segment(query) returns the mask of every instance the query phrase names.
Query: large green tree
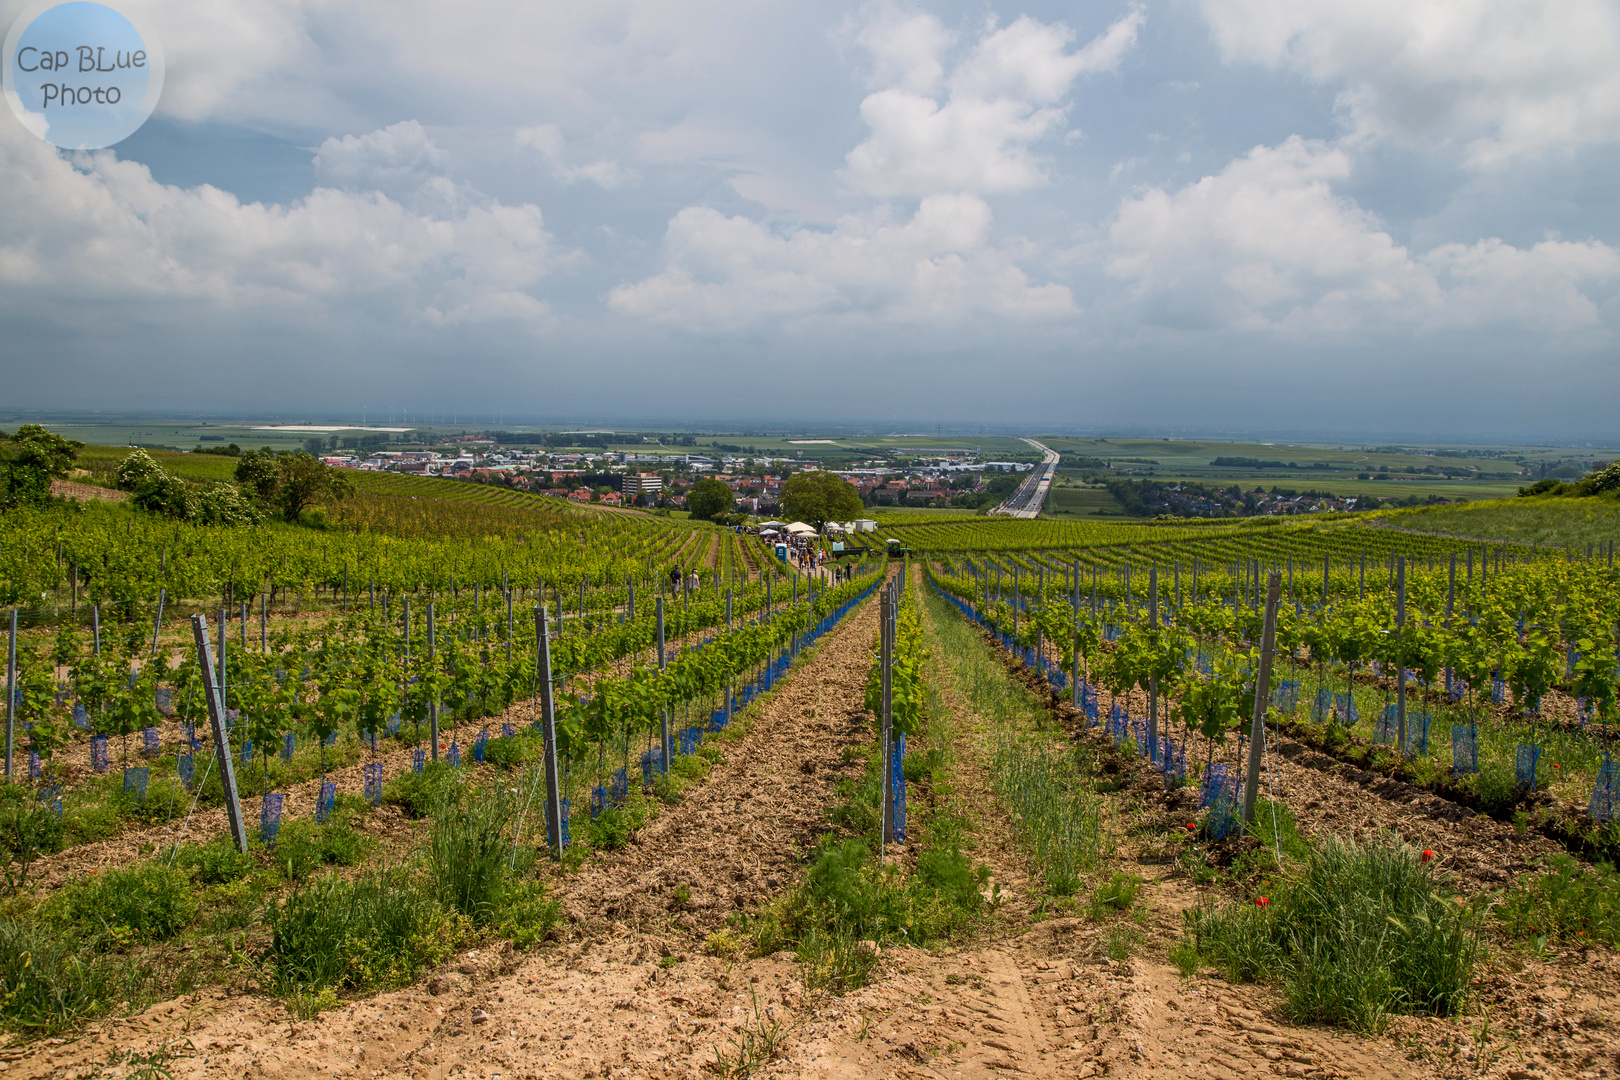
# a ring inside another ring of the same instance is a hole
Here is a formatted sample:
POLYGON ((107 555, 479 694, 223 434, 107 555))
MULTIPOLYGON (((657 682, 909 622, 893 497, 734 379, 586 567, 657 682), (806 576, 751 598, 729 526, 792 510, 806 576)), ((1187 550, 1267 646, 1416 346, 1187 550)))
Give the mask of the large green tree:
POLYGON ((734 505, 734 497, 732 491, 725 483, 714 477, 705 477, 694 484, 687 495, 687 505, 691 518, 701 520, 711 520, 717 516, 731 511, 734 505))
POLYGON ((352 484, 342 473, 307 453, 299 452, 277 454, 267 448, 242 454, 235 471, 235 479, 266 507, 280 514, 289 521, 295 521, 307 510, 324 502, 341 499, 352 491, 352 484))
POLYGON ((65 439, 37 424, 24 424, 11 436, 0 431, 0 509, 10 509, 26 505, 40 506, 49 498, 51 479, 66 478, 75 463, 77 450, 83 447, 83 442, 65 439))
POLYGON ((783 485, 780 501, 783 513, 788 519, 801 521, 814 527, 819 533, 828 521, 847 520, 858 516, 864 507, 857 491, 851 484, 832 473, 819 471, 808 471, 794 474, 783 485))

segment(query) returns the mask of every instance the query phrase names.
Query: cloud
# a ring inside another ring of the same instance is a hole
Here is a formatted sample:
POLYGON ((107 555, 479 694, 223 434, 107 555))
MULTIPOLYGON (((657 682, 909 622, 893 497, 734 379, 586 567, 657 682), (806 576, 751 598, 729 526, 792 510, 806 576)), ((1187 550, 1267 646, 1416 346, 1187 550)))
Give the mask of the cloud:
POLYGON ((1548 150, 1620 139, 1620 12, 1604 0, 1362 0, 1201 0, 1200 5, 1227 60, 1295 70, 1318 82, 1340 87, 1337 105, 1351 134, 1360 138, 1391 138, 1418 145, 1437 141, 1460 145, 1470 165, 1487 169, 1548 150))
POLYGON ((444 157, 413 121, 358 138, 332 139, 322 146, 320 168, 330 184, 288 205, 245 203, 210 185, 186 188, 156 183, 147 167, 105 152, 68 158, 11 125, 0 125, 0 172, 12 211, 0 218, 0 279, 16 304, 23 295, 71 297, 79 302, 203 300, 241 310, 331 307, 369 309, 379 316, 436 325, 514 320, 534 330, 551 323, 548 305, 529 291, 573 257, 558 250, 536 205, 506 206, 472 192, 452 213, 418 212, 373 185, 389 185, 409 202, 411 188, 432 190, 444 157))
POLYGON ((636 178, 634 173, 621 167, 616 160, 602 159, 579 165, 566 163, 567 151, 562 131, 556 124, 543 124, 521 128, 516 132, 515 141, 518 146, 536 150, 546 159, 553 177, 561 182, 568 184, 589 180, 605 190, 613 190, 636 178))
POLYGON ((692 330, 745 329, 768 319, 955 324, 980 313, 1027 321, 1074 314, 1071 291, 1059 284, 1034 285, 1007 252, 990 244, 991 211, 981 198, 968 194, 928 196, 909 220, 895 221, 889 208, 843 217, 832 231, 800 229, 783 236, 756 222, 696 206, 682 210, 671 221, 664 240, 664 270, 649 278, 613 289, 608 300, 618 311, 692 330))
POLYGON ((1416 257, 1392 238, 1377 217, 1332 189, 1351 175, 1353 161, 1344 149, 1294 136, 1277 147, 1260 146, 1216 173, 1171 193, 1155 187, 1123 200, 1104 243, 1107 273, 1127 285, 1135 316, 1150 324, 1182 330, 1267 331, 1304 341, 1330 334, 1363 337, 1398 329, 1423 331, 1501 325, 1555 336, 1607 330, 1588 291, 1620 279, 1620 253, 1602 242, 1545 242, 1525 251, 1493 238, 1472 245, 1448 244, 1416 257))
POLYGON ((1075 35, 1068 27, 1023 17, 1003 28, 989 22, 965 58, 946 74, 945 54, 955 40, 931 15, 881 13, 854 37, 873 57, 873 79, 880 87, 864 99, 859 110, 872 135, 847 154, 844 178, 854 189, 880 197, 919 196, 941 191, 997 193, 1022 191, 1048 183, 1045 163, 1032 152, 1032 146, 1065 125, 1064 99, 1080 74, 1114 70, 1135 43, 1145 14, 1136 7, 1081 49, 1068 51, 1075 35))

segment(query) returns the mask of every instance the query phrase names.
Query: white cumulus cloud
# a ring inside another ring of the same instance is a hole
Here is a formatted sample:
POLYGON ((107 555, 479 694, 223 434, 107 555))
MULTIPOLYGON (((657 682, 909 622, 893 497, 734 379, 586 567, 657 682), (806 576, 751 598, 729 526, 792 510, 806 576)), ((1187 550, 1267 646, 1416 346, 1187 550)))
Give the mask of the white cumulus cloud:
POLYGON ((12 125, 0 125, 0 175, 12 212, 0 217, 0 279, 13 302, 26 295, 73 296, 82 299, 203 300, 241 310, 353 305, 431 325, 513 319, 538 329, 551 321, 547 305, 530 291, 572 256, 558 250, 536 205, 506 206, 473 193, 451 214, 420 212, 371 185, 391 184, 408 197, 411 182, 430 189, 443 158, 413 123, 322 146, 323 168, 330 183, 287 205, 246 203, 208 184, 189 189, 155 182, 146 166, 103 152, 70 159, 12 125))
POLYGON ((909 220, 896 220, 887 206, 868 214, 845 215, 830 232, 802 228, 782 236, 754 221, 699 207, 684 208, 671 221, 664 240, 664 270, 649 278, 613 289, 609 301, 620 311, 691 330, 745 328, 766 319, 829 319, 898 322, 956 323, 977 313, 1036 320, 1075 312, 1071 291, 1059 284, 1033 284, 1008 253, 990 242, 991 211, 981 198, 968 194, 927 196, 909 220))
POLYGON ((1184 330, 1264 330, 1296 337, 1502 325, 1555 336, 1607 331, 1598 309, 1620 277, 1620 252, 1600 241, 1550 241, 1522 250, 1493 237, 1471 245, 1447 244, 1417 256, 1395 241, 1376 216, 1333 189, 1352 174, 1352 158, 1341 148, 1293 137, 1277 147, 1259 146, 1221 171, 1171 192, 1154 187, 1122 201, 1104 245, 1108 274, 1125 283, 1143 321, 1184 330))
POLYGON ((1064 102, 1075 79, 1084 73, 1114 70, 1134 44, 1145 15, 1136 7, 1082 48, 1070 51, 1075 35, 1069 27, 1022 17, 1004 27, 989 23, 966 56, 947 72, 946 55, 955 40, 932 15, 883 13, 862 28, 855 38, 873 57, 873 80, 880 87, 864 99, 859 110, 872 135, 847 154, 844 178, 855 189, 880 197, 919 196, 941 191, 1018 192, 1047 183, 1046 165, 1031 149, 1036 142, 1060 130, 1066 124, 1064 102))
POLYGON ((1323 84, 1339 88, 1338 105, 1353 135, 1455 143, 1476 167, 1493 167, 1523 156, 1620 138, 1620 8, 1606 0, 1361 0, 1199 0, 1226 59, 1294 69, 1323 84))

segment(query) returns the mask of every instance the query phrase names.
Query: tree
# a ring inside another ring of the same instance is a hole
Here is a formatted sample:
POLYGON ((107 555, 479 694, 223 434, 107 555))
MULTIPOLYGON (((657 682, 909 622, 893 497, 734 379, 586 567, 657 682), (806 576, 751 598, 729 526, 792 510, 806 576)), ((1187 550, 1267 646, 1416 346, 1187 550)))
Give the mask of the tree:
POLYGON ((195 500, 189 484, 166 471, 144 451, 136 449, 120 463, 115 473, 116 487, 132 494, 135 505, 142 509, 183 520, 191 517, 195 511, 195 500))
POLYGON ((277 454, 268 448, 243 454, 235 470, 235 479, 256 497, 260 504, 279 513, 289 521, 297 521, 304 511, 324 501, 340 499, 352 491, 352 485, 340 472, 308 453, 298 452, 277 454))
POLYGON ((813 526, 820 533, 828 521, 852 519, 861 512, 863 505, 856 489, 846 481, 831 473, 819 471, 794 473, 783 486, 781 496, 782 512, 788 517, 813 526))
POLYGON ((688 492, 687 503, 691 518, 698 520, 711 520, 720 515, 729 513, 734 505, 734 498, 731 490, 725 483, 714 477, 706 477, 696 482, 688 492))
POLYGON ((282 454, 277 460, 277 490, 279 508, 288 521, 296 521, 304 511, 322 501, 341 499, 352 491, 352 484, 335 469, 306 453, 282 454))
POLYGON ((64 439, 39 425, 25 424, 11 437, 0 431, 0 509, 10 509, 25 505, 40 506, 49 498, 51 479, 67 477, 75 462, 77 450, 83 447, 83 442, 64 439))
POLYGON ((250 491, 262 505, 269 506, 274 500, 277 483, 276 455, 268 446, 256 451, 248 451, 241 456, 234 471, 234 479, 250 491))

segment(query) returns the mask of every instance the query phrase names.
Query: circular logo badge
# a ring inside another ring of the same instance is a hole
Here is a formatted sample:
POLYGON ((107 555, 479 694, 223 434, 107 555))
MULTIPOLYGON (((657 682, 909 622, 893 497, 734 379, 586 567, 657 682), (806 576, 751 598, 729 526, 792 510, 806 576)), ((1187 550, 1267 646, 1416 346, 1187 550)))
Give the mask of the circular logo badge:
POLYGON ((6 36, 3 60, 3 84, 6 100, 21 123, 40 138, 64 149, 98 149, 114 145, 136 131, 151 114, 163 89, 164 65, 161 45, 147 26, 105 4, 86 0, 43 0, 27 8, 6 36))

